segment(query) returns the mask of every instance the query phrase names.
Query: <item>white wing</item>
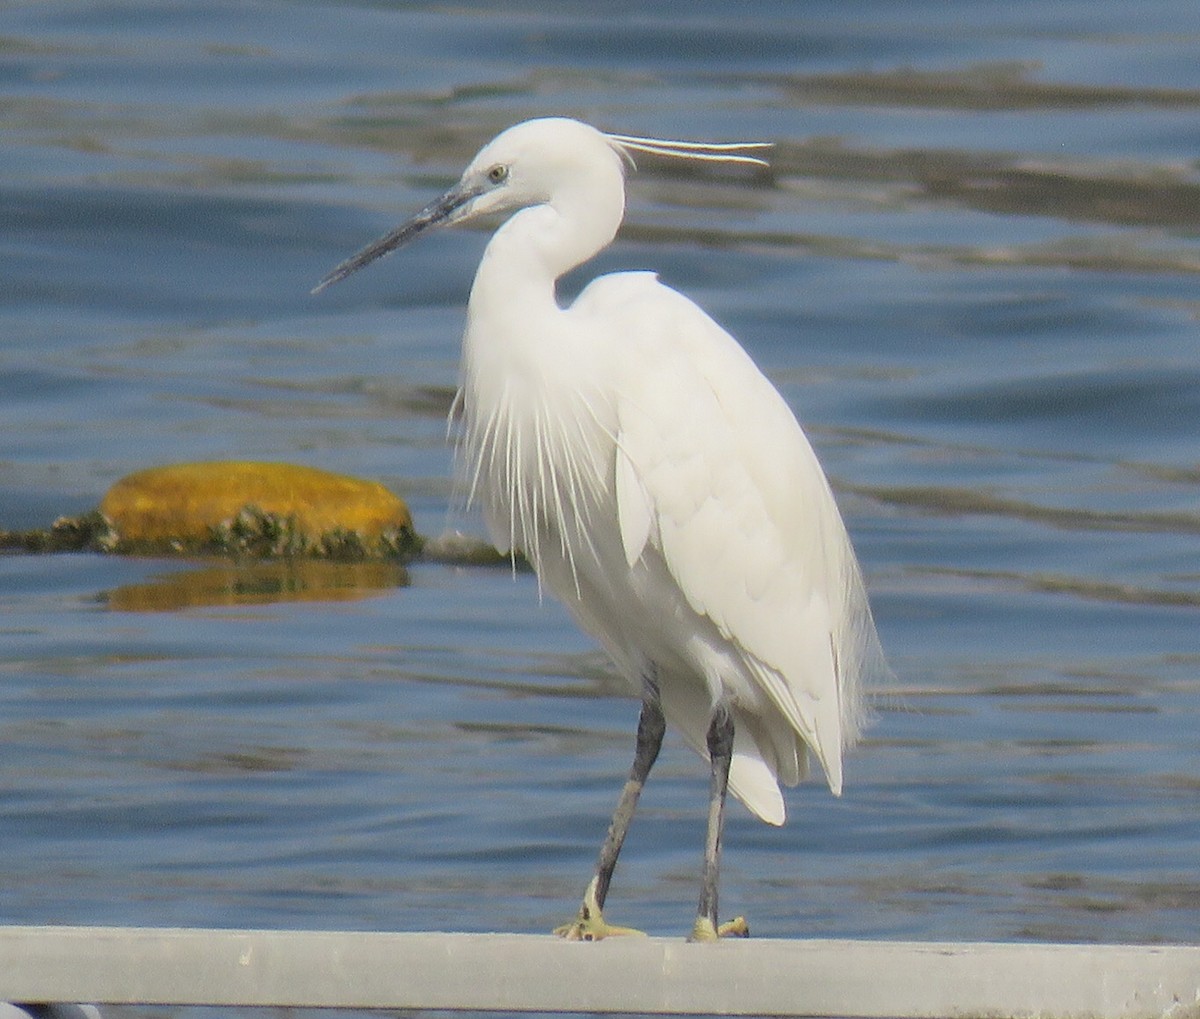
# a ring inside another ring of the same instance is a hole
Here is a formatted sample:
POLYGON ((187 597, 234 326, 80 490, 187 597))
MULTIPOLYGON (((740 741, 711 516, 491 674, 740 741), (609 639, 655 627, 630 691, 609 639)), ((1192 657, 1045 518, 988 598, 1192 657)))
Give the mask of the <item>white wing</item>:
MULTIPOLYGON (((698 307, 647 274, 622 274, 599 279, 581 295, 573 310, 602 316, 619 334, 617 494, 622 543, 630 567, 643 555, 659 553, 692 610, 709 618, 735 650, 746 674, 775 710, 747 720, 759 752, 731 772, 731 787, 757 814, 780 823, 783 806, 756 808, 751 788, 763 785, 762 764, 786 781, 795 782, 803 769, 803 751, 794 744, 796 735, 818 756, 833 792, 840 792, 842 749, 856 738, 861 719, 860 673, 878 651, 858 566, 823 471, 789 408, 739 345, 698 307)), ((697 732, 684 733, 703 748, 704 721, 697 732)))

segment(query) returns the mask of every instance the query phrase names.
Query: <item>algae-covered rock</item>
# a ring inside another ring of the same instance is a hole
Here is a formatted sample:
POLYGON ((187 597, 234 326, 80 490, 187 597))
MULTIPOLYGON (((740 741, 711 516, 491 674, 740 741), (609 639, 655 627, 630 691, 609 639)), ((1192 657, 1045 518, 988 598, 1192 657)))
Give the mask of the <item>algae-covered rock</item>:
POLYGON ((23 531, 0 530, 0 552, 39 553, 76 552, 187 557, 225 556, 239 560, 316 559, 338 562, 381 560, 407 562, 416 559, 458 566, 501 566, 523 570, 530 568, 524 557, 499 553, 487 540, 455 532, 428 539, 416 534, 406 503, 381 485, 309 467, 285 464, 230 461, 172 465, 141 470, 114 483, 97 510, 75 517, 61 517, 49 527, 23 531))
POLYGON ((276 463, 217 461, 150 468, 125 477, 111 486, 100 505, 100 513, 113 524, 119 550, 166 549, 221 552, 269 557, 305 554, 343 558, 411 553, 416 541, 408 508, 403 501, 380 484, 309 467, 276 463))

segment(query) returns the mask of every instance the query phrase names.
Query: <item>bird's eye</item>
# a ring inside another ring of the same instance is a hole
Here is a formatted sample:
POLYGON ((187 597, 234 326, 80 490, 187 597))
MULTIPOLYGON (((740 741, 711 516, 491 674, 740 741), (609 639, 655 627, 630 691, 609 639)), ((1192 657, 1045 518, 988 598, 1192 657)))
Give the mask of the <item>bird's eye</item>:
POLYGON ((499 164, 492 167, 487 173, 487 178, 489 182, 495 185, 499 185, 507 179, 509 171, 507 166, 499 164))

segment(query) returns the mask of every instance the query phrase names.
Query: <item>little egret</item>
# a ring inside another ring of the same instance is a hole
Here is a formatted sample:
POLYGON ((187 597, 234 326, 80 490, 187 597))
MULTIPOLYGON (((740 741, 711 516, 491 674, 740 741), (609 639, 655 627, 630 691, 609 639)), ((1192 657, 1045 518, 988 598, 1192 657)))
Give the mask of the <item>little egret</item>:
POLYGON ((340 264, 313 289, 317 292, 434 227, 509 213, 486 247, 469 295, 458 401, 470 499, 478 503, 497 548, 526 555, 539 580, 602 645, 642 699, 634 759, 578 915, 555 932, 568 939, 593 940, 630 930, 606 925, 601 911, 636 804, 670 721, 711 765, 710 796, 698 913, 691 937, 700 941, 745 931, 745 921, 719 924, 717 885, 726 790, 767 823, 782 824, 786 813, 779 782, 792 786, 807 774, 809 752, 815 755, 835 796, 841 792, 843 751, 855 741, 862 719, 862 680, 881 656, 860 570, 825 475, 789 407, 736 341, 701 309, 645 271, 598 277, 566 308, 556 299, 557 280, 611 243, 623 219, 625 170, 634 152, 759 165, 758 144, 712 145, 606 134, 572 119, 551 118, 527 121, 506 130, 479 152, 456 185, 403 224, 340 264))

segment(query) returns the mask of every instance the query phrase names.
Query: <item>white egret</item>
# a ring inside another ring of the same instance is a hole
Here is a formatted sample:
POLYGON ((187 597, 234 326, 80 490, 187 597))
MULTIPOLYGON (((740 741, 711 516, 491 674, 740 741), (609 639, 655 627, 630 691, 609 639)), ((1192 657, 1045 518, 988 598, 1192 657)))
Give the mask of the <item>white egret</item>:
POLYGON ((711 765, 710 798, 695 941, 744 931, 744 920, 721 926, 717 913, 718 865, 727 788, 763 821, 778 825, 786 818, 780 783, 796 785, 814 754, 834 795, 841 793, 843 751, 853 743, 862 722, 862 679, 881 657, 860 571, 825 475, 791 410, 734 339, 696 305, 643 271, 598 277, 566 308, 556 299, 556 281, 612 242, 624 215, 624 172, 633 152, 761 165, 756 145, 707 145, 606 134, 575 120, 530 120, 506 130, 481 150, 452 189, 400 226, 339 265, 313 291, 318 291, 439 225, 511 212, 487 245, 469 297, 459 398, 468 485, 498 548, 525 554, 543 584, 604 647, 642 700, 634 761, 577 917, 556 933, 585 941, 628 930, 606 925, 602 913, 614 868, 642 788, 670 721, 711 765))

